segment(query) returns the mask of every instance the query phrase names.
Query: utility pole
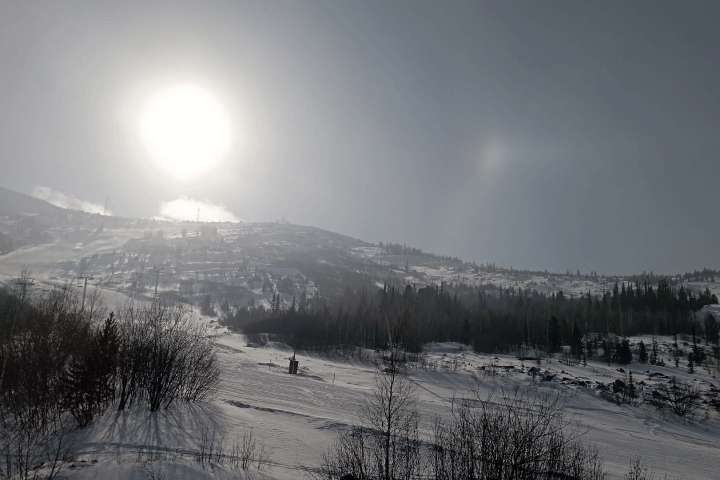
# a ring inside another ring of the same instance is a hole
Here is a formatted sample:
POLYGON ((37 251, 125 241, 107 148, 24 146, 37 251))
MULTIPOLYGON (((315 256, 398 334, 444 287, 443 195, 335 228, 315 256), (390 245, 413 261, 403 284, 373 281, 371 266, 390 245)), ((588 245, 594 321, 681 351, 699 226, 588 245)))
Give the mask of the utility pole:
POLYGON ((86 299, 87 286, 88 280, 93 278, 92 276, 88 275, 83 275, 78 278, 82 280, 83 280, 83 289, 81 305, 81 312, 84 312, 85 301, 86 299))

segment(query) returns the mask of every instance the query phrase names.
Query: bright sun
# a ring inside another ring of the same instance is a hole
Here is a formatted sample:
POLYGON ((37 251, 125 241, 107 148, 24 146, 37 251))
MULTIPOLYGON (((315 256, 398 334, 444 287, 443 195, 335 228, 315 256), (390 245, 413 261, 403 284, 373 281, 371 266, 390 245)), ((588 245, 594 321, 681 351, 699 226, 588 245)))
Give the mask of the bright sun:
POLYGON ((159 92, 150 98, 145 105, 140 120, 140 132, 142 140, 151 157, 162 170, 180 180, 188 180, 199 174, 206 172, 216 165, 228 154, 231 144, 231 135, 229 122, 223 107, 211 93, 194 85, 179 85, 159 92))

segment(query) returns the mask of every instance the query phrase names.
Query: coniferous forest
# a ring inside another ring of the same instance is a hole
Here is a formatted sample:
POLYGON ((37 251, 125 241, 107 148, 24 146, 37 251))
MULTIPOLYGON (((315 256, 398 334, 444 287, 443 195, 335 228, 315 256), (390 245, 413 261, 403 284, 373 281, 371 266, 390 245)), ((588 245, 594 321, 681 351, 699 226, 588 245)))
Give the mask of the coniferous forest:
POLYGON ((272 308, 252 307, 228 309, 223 321, 231 328, 240 329, 249 334, 260 333, 276 334, 280 339, 297 348, 322 350, 344 346, 349 347, 384 348, 391 341, 417 353, 424 343, 450 341, 469 343, 476 351, 501 353, 515 350, 522 345, 533 347, 552 353, 567 345, 577 355, 594 347, 589 340, 592 336, 654 334, 658 335, 695 334, 706 342, 716 344, 718 335, 715 319, 699 319, 695 313, 704 306, 717 302, 717 297, 707 290, 698 294, 681 287, 674 289, 666 279, 656 283, 615 284, 612 290, 600 296, 568 297, 561 292, 546 295, 533 291, 487 287, 449 286, 405 287, 385 286, 375 292, 349 290, 336 302, 329 304, 317 298, 293 300, 292 306, 284 310, 274 303, 272 308))

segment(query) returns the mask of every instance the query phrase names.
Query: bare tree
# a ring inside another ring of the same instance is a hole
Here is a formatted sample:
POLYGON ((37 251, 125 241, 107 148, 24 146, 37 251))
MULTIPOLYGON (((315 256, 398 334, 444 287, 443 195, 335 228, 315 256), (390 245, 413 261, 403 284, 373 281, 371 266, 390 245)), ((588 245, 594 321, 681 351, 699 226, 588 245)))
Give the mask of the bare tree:
POLYGON ((440 480, 462 479, 473 480, 508 480, 557 479, 598 480, 605 477, 596 451, 580 443, 563 417, 557 398, 532 399, 516 391, 512 396, 496 399, 479 397, 469 400, 456 400, 453 404, 449 420, 436 420, 431 459, 431 477, 440 480))
POLYGON ((0 328, 0 355, 2 359, 2 382, 0 392, 0 478, 33 478, 41 472, 46 477, 53 477, 57 474, 67 448, 64 441, 66 428, 66 399, 64 395, 63 380, 68 362, 84 348, 83 340, 90 329, 91 318, 82 318, 78 313, 76 298, 70 289, 63 288, 29 300, 22 291, 19 297, 6 297, 2 298, 4 311, 10 318, 1 319, 0 323, 10 320, 13 328, 0 328))
POLYGON ((219 378, 219 371, 212 343, 204 326, 193 319, 188 310, 179 306, 167 306, 157 302, 148 306, 130 306, 120 313, 120 341, 117 378, 118 410, 128 408, 138 398, 144 400, 152 411, 168 407, 177 400, 194 401, 202 399, 214 388, 219 378))
POLYGON ((661 384, 652 394, 652 402, 658 409, 668 408, 674 413, 679 416, 692 416, 700 406, 700 394, 697 388, 689 384, 678 382, 674 376, 668 384, 661 384))
POLYGON ((362 426, 352 428, 349 432, 340 434, 334 446, 324 457, 320 477, 328 479, 338 479, 348 474, 358 479, 373 479, 384 480, 411 479, 416 477, 421 467, 421 444, 418 431, 418 415, 415 404, 415 394, 413 385, 402 370, 399 360, 399 350, 391 349, 386 361, 377 368, 375 389, 361 413, 362 426))
POLYGON ((655 477, 654 473, 650 471, 648 467, 642 463, 640 457, 636 457, 631 460, 629 469, 625 476, 625 480, 653 480, 655 477))
POLYGON ((91 308, 83 308, 76 292, 67 286, 29 299, 0 290, 0 459, 0 478, 25 478, 39 474, 54 477, 65 450, 65 434, 69 429, 87 425, 117 399, 119 409, 127 408, 135 399, 145 401, 151 410, 169 407, 175 401, 196 401, 207 395, 218 381, 219 373, 212 342, 201 324, 194 322, 186 309, 157 304, 123 309, 117 320, 111 313, 102 323, 97 316, 103 312, 96 301, 91 301, 91 308))

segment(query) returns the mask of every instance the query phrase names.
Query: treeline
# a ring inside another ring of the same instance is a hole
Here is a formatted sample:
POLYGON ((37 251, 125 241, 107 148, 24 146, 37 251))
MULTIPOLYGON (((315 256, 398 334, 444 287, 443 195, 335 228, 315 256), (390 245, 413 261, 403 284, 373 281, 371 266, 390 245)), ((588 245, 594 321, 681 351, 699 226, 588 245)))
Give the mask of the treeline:
POLYGON ((378 243, 378 247, 383 250, 386 254, 393 255, 418 256, 427 256, 434 257, 440 260, 451 263, 461 264, 465 263, 457 257, 444 255, 439 255, 432 253, 424 252, 423 250, 403 244, 388 242, 383 243, 382 241, 378 243))
POLYGON ((175 401, 194 401, 204 397, 216 383, 219 373, 211 343, 203 329, 192 322, 185 309, 160 305, 129 306, 114 314, 107 314, 95 304, 85 306, 69 288, 62 288, 31 301, 0 289, 0 478, 27 478, 39 465, 60 459, 63 434, 73 428, 85 426, 111 406, 121 411, 137 403, 153 411, 171 406, 175 401))
POLYGON ((558 352, 563 345, 578 345, 589 332, 624 336, 648 333, 663 335, 692 332, 703 335, 703 321, 695 321, 695 313, 706 304, 717 303, 717 297, 708 291, 698 294, 683 288, 672 288, 667 281, 661 280, 656 286, 646 283, 615 285, 613 289, 601 296, 586 295, 578 298, 567 297, 562 292, 546 295, 533 291, 492 287, 434 286, 419 288, 386 286, 374 293, 363 291, 348 291, 333 304, 298 302, 286 310, 255 308, 236 309, 224 316, 224 322, 232 328, 241 329, 247 333, 274 333, 296 348, 326 349, 344 345, 384 349, 390 341, 401 344, 407 350, 417 352, 426 342, 457 341, 473 345, 477 351, 498 352, 513 350, 521 345, 537 347, 549 352, 558 352))
POLYGON ((720 270, 717 270, 705 268, 702 270, 696 270, 692 272, 686 273, 682 275, 682 279, 688 281, 694 281, 715 282, 720 276, 720 270))

